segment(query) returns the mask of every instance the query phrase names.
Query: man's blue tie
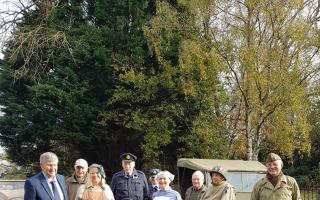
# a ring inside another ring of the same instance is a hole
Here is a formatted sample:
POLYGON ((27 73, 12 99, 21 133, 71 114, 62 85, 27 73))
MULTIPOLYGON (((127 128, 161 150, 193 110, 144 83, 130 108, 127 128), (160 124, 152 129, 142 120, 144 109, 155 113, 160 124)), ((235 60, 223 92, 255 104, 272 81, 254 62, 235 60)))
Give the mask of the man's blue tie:
POLYGON ((61 200, 60 197, 58 190, 56 187, 56 186, 54 181, 49 182, 51 183, 53 194, 55 200, 61 200))

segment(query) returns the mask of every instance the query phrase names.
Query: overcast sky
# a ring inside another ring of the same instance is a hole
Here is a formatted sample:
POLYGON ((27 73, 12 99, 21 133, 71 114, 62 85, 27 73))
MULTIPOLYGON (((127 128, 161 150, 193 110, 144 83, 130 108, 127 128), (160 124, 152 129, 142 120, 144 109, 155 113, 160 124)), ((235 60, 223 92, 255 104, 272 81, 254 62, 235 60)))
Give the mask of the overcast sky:
MULTIPOLYGON (((13 7, 14 9, 14 4, 9 3, 8 0, 0 0, 0 17, 1 21, 0 22, 0 26, 2 26, 3 20, 4 19, 8 18, 7 17, 3 12, 5 11, 12 10, 13 7)), ((3 57, 2 51, 3 47, 3 44, 6 38, 3 33, 3 29, 1 29, 0 34, 0 49, 1 47, 0 56, 1 60, 3 57)))
MULTIPOLYGON (((1 18, 0 18, 1 19, 4 17, 5 17, 2 12, 2 11, 6 11, 12 8, 13 7, 9 5, 7 0, 0 0, 0 11, 1 15, 0 13, 1 18)), ((0 48, 1 46, 0 57, 2 60, 3 56, 1 52, 2 52, 3 44, 3 39, 4 39, 2 34, 0 31, 0 48)), ((3 146, 2 148, 0 145, 0 154, 4 152, 3 146)), ((2 115, 1 108, 0 106, 0 116, 2 115)), ((0 21, 0 22, 1 23, 3 21, 0 21)))
MULTIPOLYGON (((19 1, 19 0, 0 0, 0 28, 1 28, 2 24, 3 24, 3 20, 13 19, 11 17, 3 12, 5 12, 18 10, 21 5, 21 4, 19 1)), ((0 52, 0 58, 3 58, 2 51, 4 42, 5 42, 8 37, 8 34, 4 34, 2 29, 0 29, 0 44, 1 51, 0 52)), ((22 2, 28 2, 28 0, 20 0, 22 2)))
MULTIPOLYGON (((5 17, 6 20, 7 16, 5 15, 4 15, 3 11, 10 11, 18 9, 18 7, 13 3, 19 2, 16 0, 10 0, 12 1, 4 0, 0 0, 0 25, 2 25, 2 21, 5 17)), ((0 55, 0 59, 4 58, 2 53, 3 43, 5 40, 6 39, 3 34, 1 30, 0 32, 0 49, 1 47, 0 55)), ((4 151, 3 147, 0 146, 0 153, 3 153, 4 151)), ((1 105, 0 107, 0 116, 4 114, 1 111, 1 105)))

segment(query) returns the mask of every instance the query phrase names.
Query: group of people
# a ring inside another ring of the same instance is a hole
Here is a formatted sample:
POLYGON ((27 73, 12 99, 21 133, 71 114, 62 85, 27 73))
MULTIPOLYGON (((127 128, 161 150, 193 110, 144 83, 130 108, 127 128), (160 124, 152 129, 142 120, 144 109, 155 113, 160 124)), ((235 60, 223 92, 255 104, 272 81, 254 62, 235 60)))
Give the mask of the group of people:
MULTIPOLYGON (((106 176, 103 166, 98 164, 93 164, 89 166, 86 160, 82 159, 75 160, 74 169, 74 173, 65 180, 65 177, 57 173, 58 167, 58 159, 57 155, 51 152, 45 152, 40 157, 40 162, 41 172, 27 179, 25 183, 25 191, 24 200, 125 200, 182 200, 181 195, 171 187, 171 183, 174 179, 174 175, 167 171, 162 171, 158 169, 153 169, 149 170, 149 185, 143 172, 135 169, 136 156, 130 153, 122 154, 120 157, 122 161, 122 170, 113 175, 110 186, 105 181, 106 176)), ((266 177, 257 182, 251 194, 251 200, 301 200, 299 188, 295 179, 282 173, 282 169, 283 163, 280 157, 274 153, 270 153, 266 160, 267 172, 266 177)), ((215 166, 210 172, 212 182, 207 188, 204 184, 204 174, 200 171, 195 171, 192 176, 192 186, 187 189, 185 195, 185 200, 236 200, 236 193, 234 187, 228 182, 224 170, 221 166, 215 166)))
MULTIPOLYGON (((301 197, 299 187, 295 179, 282 173, 283 162, 279 155, 273 153, 269 153, 266 160, 267 173, 265 177, 261 179, 255 184, 251 194, 250 200, 301 200, 301 197)), ((212 169, 210 173, 212 181, 208 188, 204 185, 204 176, 202 172, 198 171, 194 172, 192 176, 192 186, 187 189, 185 196, 185 200, 236 200, 236 193, 234 188, 227 180, 224 169, 219 166, 217 166, 212 169)))
POLYGON ((235 190, 231 184, 227 182, 227 179, 224 170, 221 166, 215 166, 210 172, 211 177, 212 181, 210 185, 207 188, 204 184, 204 174, 200 171, 195 171, 192 175, 192 186, 187 189, 185 195, 185 200, 235 200, 236 198, 235 190))

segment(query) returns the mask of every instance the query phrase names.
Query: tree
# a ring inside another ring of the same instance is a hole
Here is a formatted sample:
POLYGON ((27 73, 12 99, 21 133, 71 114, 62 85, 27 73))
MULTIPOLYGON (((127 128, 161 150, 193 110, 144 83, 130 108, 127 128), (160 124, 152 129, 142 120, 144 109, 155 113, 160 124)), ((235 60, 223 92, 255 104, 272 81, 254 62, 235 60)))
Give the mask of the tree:
POLYGON ((211 12, 208 23, 202 27, 209 27, 210 38, 213 38, 213 45, 219 55, 223 58, 228 70, 222 77, 230 98, 228 120, 227 125, 231 134, 232 138, 237 138, 243 141, 246 156, 248 160, 257 160, 261 148, 271 148, 275 151, 290 155, 297 146, 303 151, 309 151, 309 139, 308 135, 309 127, 307 122, 308 106, 308 81, 319 69, 314 63, 318 49, 314 42, 316 34, 316 24, 318 16, 318 6, 316 1, 274 1, 262 0, 256 1, 207 1, 207 7, 211 12))
MULTIPOLYGON (((249 160, 257 160, 260 150, 279 152, 284 155, 290 155, 297 147, 302 151, 308 152, 310 148, 308 135, 309 127, 307 120, 309 102, 308 101, 308 89, 310 82, 319 70, 317 63, 318 41, 317 27, 319 6, 316 1, 211 1, 181 1, 177 4, 185 8, 186 15, 179 13, 182 17, 194 16, 192 23, 186 23, 187 20, 173 21, 171 15, 167 13, 162 15, 168 17, 159 23, 169 28, 169 23, 175 24, 173 30, 182 30, 185 24, 190 29, 184 33, 197 32, 203 42, 196 41, 197 44, 203 44, 200 49, 209 50, 213 59, 217 62, 221 70, 217 70, 216 83, 220 82, 222 87, 226 92, 228 105, 222 109, 222 105, 215 107, 217 111, 223 110, 224 117, 224 138, 229 138, 227 157, 245 157, 249 160)), ((155 40, 153 50, 161 63, 166 61, 166 57, 162 56, 163 42, 155 40)), ((166 29, 162 27, 153 32, 152 41, 161 37, 166 29)), ((179 65, 183 54, 183 42, 179 43, 179 65)), ((195 50, 190 45, 187 50, 195 50)), ((171 30, 170 34, 174 36, 175 32, 171 30)), ((214 90, 214 83, 210 90, 214 90)))
POLYGON ((34 1, 34 9, 26 11, 16 26, 11 39, 6 46, 5 57, 1 62, 0 97, 4 115, 0 119, 0 134, 1 142, 8 150, 9 156, 15 161, 23 165, 31 165, 38 162, 39 154, 45 151, 55 151, 61 159, 62 169, 67 171, 77 157, 84 157, 90 162, 99 162, 112 171, 119 169, 119 154, 124 151, 134 151, 140 155, 138 144, 141 140, 141 134, 124 127, 118 126, 111 122, 105 126, 99 123, 101 113, 108 112, 105 104, 112 95, 117 83, 117 73, 114 69, 115 63, 120 62, 136 65, 147 61, 146 44, 141 27, 148 19, 152 12, 152 2, 146 1, 74 1, 61 1, 57 4, 44 5, 45 2, 34 1), (135 134, 129 136, 129 132, 135 134))
POLYGON ((310 81, 318 71, 317 59, 319 46, 317 38, 318 5, 313 1, 272 1, 264 0, 236 1, 184 0, 174 1, 120 0, 116 1, 106 0, 62 0, 58 1, 32 1, 32 6, 25 9, 17 22, 10 40, 6 43, 5 56, 0 65, 0 99, 4 114, 0 119, 0 141, 7 148, 10 156, 17 162, 28 165, 37 162, 40 153, 49 150, 57 152, 61 158, 64 169, 80 156, 92 162, 99 162, 112 171, 119 168, 119 154, 130 151, 141 157, 145 168, 151 167, 174 168, 177 157, 219 158, 246 158, 250 160, 257 160, 259 153, 272 150, 288 156, 296 148, 305 152, 309 151, 308 94, 310 81))
POLYGON ((175 3, 157 2, 156 13, 148 25, 144 27, 144 32, 148 40, 148 46, 154 62, 135 67, 119 64, 121 84, 116 90, 108 106, 110 111, 104 115, 105 122, 115 121, 122 126, 142 132, 144 136, 144 141, 142 146, 143 158, 146 162, 145 167, 162 165, 166 169, 175 166, 176 158, 184 157, 212 158, 225 156, 223 152, 225 139, 221 136, 222 120, 221 108, 224 104, 224 92, 217 76, 221 69, 217 55, 212 48, 207 48, 206 39, 202 37, 197 27, 193 29, 195 17, 182 6, 175 3))

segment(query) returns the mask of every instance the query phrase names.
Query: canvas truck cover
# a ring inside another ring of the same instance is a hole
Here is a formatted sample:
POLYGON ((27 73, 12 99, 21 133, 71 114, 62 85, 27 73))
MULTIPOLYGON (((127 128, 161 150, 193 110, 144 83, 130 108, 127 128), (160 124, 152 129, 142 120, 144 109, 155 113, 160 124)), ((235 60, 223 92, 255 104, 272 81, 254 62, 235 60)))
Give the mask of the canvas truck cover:
POLYGON ((230 184, 234 186, 237 192, 236 200, 249 200, 251 195, 252 188, 253 188, 255 183, 260 179, 265 176, 267 169, 263 164, 258 161, 231 160, 230 160, 204 159, 180 158, 177 163, 178 171, 178 181, 179 189, 184 199, 185 190, 192 185, 191 180, 193 172, 197 170, 204 172, 205 178, 205 184, 207 185, 211 184, 211 178, 209 173, 213 167, 218 166, 223 167, 226 173, 227 179, 230 184))
POLYGON ((263 164, 258 161, 254 161, 234 160, 226 160, 206 159, 198 159, 182 158, 178 160, 177 165, 179 167, 189 168, 190 169, 204 171, 209 171, 215 166, 222 166, 226 171, 231 172, 266 172, 266 168, 263 164))

